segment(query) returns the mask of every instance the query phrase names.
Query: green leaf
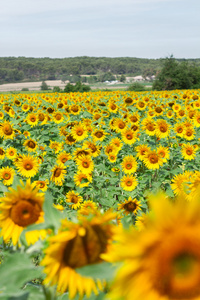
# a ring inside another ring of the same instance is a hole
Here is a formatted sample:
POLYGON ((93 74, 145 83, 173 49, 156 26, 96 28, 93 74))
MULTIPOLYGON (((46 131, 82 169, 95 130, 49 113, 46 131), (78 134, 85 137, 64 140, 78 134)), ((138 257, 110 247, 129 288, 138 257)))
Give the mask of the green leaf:
POLYGON ((76 269, 77 273, 78 273, 83 276, 95 278, 93 279, 99 279, 110 280, 113 278, 115 271, 116 273, 117 266, 107 262, 102 262, 102 263, 85 266, 81 268, 76 269))
POLYGON ((53 206, 53 197, 51 193, 47 190, 46 194, 45 195, 45 199, 43 208, 45 213, 45 224, 49 227, 54 227, 56 230, 60 225, 61 213, 55 208, 53 206))
POLYGON ((40 267, 35 267, 32 262, 30 257, 27 254, 23 253, 14 253, 10 254, 7 254, 4 261, 2 265, 0 265, 0 291, 2 291, 2 293, 0 293, 0 297, 6 295, 11 297, 12 296, 17 296, 17 292, 22 293, 22 292, 18 290, 21 289, 27 282, 40 277, 41 275, 42 268, 40 267))

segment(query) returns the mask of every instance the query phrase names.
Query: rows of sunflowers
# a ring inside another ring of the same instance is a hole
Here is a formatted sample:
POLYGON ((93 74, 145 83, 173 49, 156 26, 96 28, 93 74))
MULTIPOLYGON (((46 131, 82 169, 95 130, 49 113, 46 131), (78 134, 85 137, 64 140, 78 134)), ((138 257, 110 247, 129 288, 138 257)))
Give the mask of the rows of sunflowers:
POLYGON ((177 90, 160 92, 127 92, 123 91, 58 94, 59 93, 17 94, 0 94, 0 264, 0 299, 59 299, 98 299, 137 300, 200 299, 200 121, 200 90, 177 90))

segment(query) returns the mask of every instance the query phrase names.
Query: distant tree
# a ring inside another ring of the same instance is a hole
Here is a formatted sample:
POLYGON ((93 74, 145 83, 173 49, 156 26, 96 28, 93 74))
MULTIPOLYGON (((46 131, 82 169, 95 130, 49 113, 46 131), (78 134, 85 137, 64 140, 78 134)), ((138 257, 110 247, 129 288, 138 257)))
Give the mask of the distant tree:
POLYGON ((156 77, 156 79, 153 84, 152 89, 155 90, 164 90, 185 89, 191 89, 195 84, 199 84, 200 86, 200 70, 198 71, 199 68, 197 69, 189 65, 187 61, 177 62, 173 56, 172 54, 170 57, 165 59, 163 68, 161 70, 156 77))
POLYGON ((21 91, 29 91, 29 89, 27 88, 22 88, 21 91))
POLYGON ((125 82, 126 80, 125 74, 124 76, 123 74, 121 75, 119 80, 121 81, 119 82, 125 82))
POLYGON ((57 92, 58 93, 62 91, 59 86, 54 86, 53 91, 53 92, 57 92))
POLYGON ((145 89, 144 85, 143 85, 140 83, 138 82, 136 82, 130 85, 129 86, 127 89, 127 91, 139 91, 137 92, 141 91, 145 91, 145 89))
POLYGON ((91 90, 90 86, 84 84, 83 85, 81 81, 77 81, 75 85, 73 85, 69 83, 65 86, 64 91, 65 93, 76 92, 87 92, 91 90))
POLYGON ((42 83, 40 87, 40 88, 42 91, 49 90, 49 88, 45 81, 42 81, 42 83))

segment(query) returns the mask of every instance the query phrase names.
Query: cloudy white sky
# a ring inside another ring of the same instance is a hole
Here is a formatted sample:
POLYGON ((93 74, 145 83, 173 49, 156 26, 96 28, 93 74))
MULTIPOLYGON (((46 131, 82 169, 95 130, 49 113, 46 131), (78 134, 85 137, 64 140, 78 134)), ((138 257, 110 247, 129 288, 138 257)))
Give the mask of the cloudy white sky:
POLYGON ((0 57, 5 56, 48 57, 57 58, 81 56, 131 57, 148 58, 159 58, 168 56, 172 54, 177 58, 200 58, 200 0, 1 0, 0 15, 0 57))

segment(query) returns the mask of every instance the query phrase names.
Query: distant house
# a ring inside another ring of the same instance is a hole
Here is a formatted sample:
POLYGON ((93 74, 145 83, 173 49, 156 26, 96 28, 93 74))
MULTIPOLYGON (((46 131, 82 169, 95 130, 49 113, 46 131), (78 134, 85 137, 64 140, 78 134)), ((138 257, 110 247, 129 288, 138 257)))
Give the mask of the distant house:
POLYGON ((133 81, 135 82, 144 81, 145 79, 140 75, 138 76, 133 77, 133 81))

